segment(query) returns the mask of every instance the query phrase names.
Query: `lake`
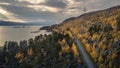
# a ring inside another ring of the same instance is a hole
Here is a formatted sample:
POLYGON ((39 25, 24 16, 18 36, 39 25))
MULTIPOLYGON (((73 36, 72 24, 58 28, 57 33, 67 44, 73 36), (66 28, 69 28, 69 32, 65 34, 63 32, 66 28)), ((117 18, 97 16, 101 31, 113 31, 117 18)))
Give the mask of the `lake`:
POLYGON ((9 41, 10 40, 15 41, 28 40, 29 38, 33 38, 38 35, 43 34, 47 34, 49 33, 44 30, 42 30, 38 32, 39 28, 43 26, 24 26, 26 27, 22 26, 0 26, 0 47, 4 45, 5 41, 9 41))

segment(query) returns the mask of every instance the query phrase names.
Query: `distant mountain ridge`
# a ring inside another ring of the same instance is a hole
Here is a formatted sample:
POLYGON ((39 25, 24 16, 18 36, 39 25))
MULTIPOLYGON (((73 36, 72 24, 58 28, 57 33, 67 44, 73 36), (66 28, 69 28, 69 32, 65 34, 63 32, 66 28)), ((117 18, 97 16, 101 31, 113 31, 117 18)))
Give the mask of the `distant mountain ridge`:
POLYGON ((0 21, 0 26, 15 26, 22 25, 26 25, 23 23, 17 22, 5 21, 0 21))
POLYGON ((119 19, 120 15, 120 5, 116 6, 115 6, 107 9, 95 11, 89 12, 81 15, 77 17, 71 17, 67 19, 65 19, 62 23, 49 26, 41 28, 47 30, 53 30, 57 28, 62 28, 63 30, 69 28, 81 29, 81 24, 82 26, 84 22, 85 25, 89 25, 97 23, 104 24, 108 24, 108 23, 112 25, 113 25, 113 21, 114 23, 118 17, 119 19))
MULTIPOLYGON (((72 17, 65 20, 61 23, 58 25, 60 26, 64 25, 68 23, 69 24, 71 23, 74 24, 72 23, 77 24, 82 23, 83 20, 88 21, 94 22, 95 21, 99 21, 104 22, 99 19, 102 18, 107 19, 113 17, 114 17, 114 19, 118 17, 120 17, 120 5, 116 6, 115 6, 107 9, 95 11, 89 12, 81 15, 77 17, 72 17)), ((71 24, 71 26, 72 26, 72 25, 71 24)))
POLYGON ((0 21, 0 26, 26 26, 39 25, 48 25, 46 24, 42 24, 38 22, 23 22, 25 23, 18 22, 6 21, 0 21))

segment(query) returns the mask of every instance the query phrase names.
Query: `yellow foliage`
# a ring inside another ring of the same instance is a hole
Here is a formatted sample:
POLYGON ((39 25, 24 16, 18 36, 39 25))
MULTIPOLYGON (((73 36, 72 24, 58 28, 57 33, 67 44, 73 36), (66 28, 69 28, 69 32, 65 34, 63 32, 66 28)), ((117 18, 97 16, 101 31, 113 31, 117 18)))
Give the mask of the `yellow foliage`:
POLYGON ((98 46, 100 48, 103 44, 103 42, 101 41, 98 46))
POLYGON ((82 38, 82 43, 85 44, 87 43, 87 40, 83 39, 82 38))
POLYGON ((62 43, 66 43, 66 39, 64 38, 62 41, 62 43))
POLYGON ((63 45, 66 43, 66 39, 61 39, 63 40, 58 42, 63 45))
POLYGON ((120 35, 120 31, 118 31, 118 35, 120 35))
POLYGON ((73 33, 69 32, 68 33, 71 39, 72 38, 73 38, 72 34, 73 33))
POLYGON ((103 38, 102 43, 106 41, 106 38, 103 38))
POLYGON ((98 60, 100 63, 103 62, 103 57, 101 55, 98 59, 98 60))
POLYGON ((86 50, 89 52, 91 52, 91 48, 92 49, 90 45, 88 44, 86 44, 86 50))
POLYGON ((120 31, 118 31, 118 39, 120 39, 120 31))
POLYGON ((114 39, 116 37, 116 33, 113 33, 112 36, 114 39))
POLYGON ((62 47, 62 52, 65 53, 69 53, 70 51, 70 47, 68 45, 64 45, 66 46, 62 47))
POLYGON ((78 38, 81 38, 83 36, 80 34, 78 34, 78 38))
POLYGON ((33 53, 33 52, 32 48, 29 48, 27 52, 28 55, 32 55, 33 53))
POLYGON ((70 48, 66 41, 66 39, 62 39, 64 40, 58 42, 62 45, 64 45, 62 47, 62 51, 63 53, 67 53, 70 52, 70 48))
POLYGON ((95 33, 92 38, 92 40, 96 40, 97 36, 95 33))
POLYGON ((112 54, 112 58, 113 60, 116 59, 117 55, 115 52, 113 53, 112 54))
POLYGON ((77 49, 77 47, 73 42, 72 49, 73 53, 74 51, 74 55, 75 57, 79 56, 79 53, 77 49))
POLYGON ((88 38, 89 37, 89 33, 85 33, 85 38, 88 38))
POLYGON ((114 39, 114 42, 117 42, 118 40, 116 36, 114 39))
POLYGON ((91 54, 92 57, 95 58, 96 58, 98 54, 97 53, 96 49, 94 47, 93 50, 91 54))
POLYGON ((108 47, 105 45, 103 45, 103 51, 108 47))
POLYGON ((24 53, 20 52, 18 52, 15 57, 16 58, 23 58, 24 57, 24 53))

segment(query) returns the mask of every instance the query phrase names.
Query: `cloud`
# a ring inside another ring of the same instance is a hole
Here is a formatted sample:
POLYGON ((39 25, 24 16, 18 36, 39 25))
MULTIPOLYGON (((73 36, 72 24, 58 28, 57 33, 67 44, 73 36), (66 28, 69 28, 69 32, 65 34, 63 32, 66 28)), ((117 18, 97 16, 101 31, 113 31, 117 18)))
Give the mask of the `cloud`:
POLYGON ((39 4, 41 5, 52 6, 50 7, 62 8, 62 9, 66 8, 67 4, 61 0, 45 0, 45 2, 39 4))
POLYGON ((119 5, 120 4, 120 0, 113 0, 115 1, 111 0, 67 0, 67 5, 68 5, 66 9, 64 9, 68 11, 66 12, 62 12, 70 16, 75 16, 85 13, 83 11, 85 7, 87 10, 87 12, 99 10, 108 8, 114 6, 119 5), (75 14, 72 14, 73 13, 75 14))
POLYGON ((58 12, 62 9, 63 9, 67 6, 66 3, 65 3, 61 0, 30 0, 32 1, 26 0, 18 0, 21 2, 25 2, 32 3, 27 6, 31 8, 32 8, 37 11, 45 11, 54 12, 58 12))
POLYGON ((66 4, 61 0, 1 0, 1 1, 0 5, 1 4, 7 5, 5 4, 9 5, 18 6, 28 7, 33 9, 37 11, 44 11, 55 12, 59 12, 60 10, 65 8, 66 6, 66 4))
POLYGON ((7 11, 1 7, 0 8, 0 14, 1 20, 12 21, 16 21, 23 22, 24 21, 25 22, 23 19, 17 18, 17 16, 12 13, 11 13, 7 11))
POLYGON ((61 9, 53 7, 41 5, 29 5, 28 7, 33 9, 37 11, 44 11, 55 12, 59 12, 61 9))
POLYGON ((0 5, 3 9, 4 8, 5 11, 8 11, 6 12, 14 15, 11 15, 19 19, 29 21, 35 22, 33 21, 40 22, 45 22, 45 21, 49 23, 49 22, 53 22, 51 23, 56 22, 57 18, 59 17, 57 17, 59 14, 47 11, 37 11, 32 8, 28 7, 19 6, 7 5, 0 5), (55 21, 53 21, 54 19, 55 21), (47 19, 47 20, 46 21, 46 19, 47 19))
POLYGON ((27 21, 38 22, 55 23, 59 23, 63 21, 64 19, 75 16, 80 16, 78 15, 83 14, 83 10, 85 6, 86 7, 88 11, 86 12, 97 10, 108 8, 116 5, 119 5, 120 1, 120 0, 113 0, 115 1, 111 0, 0 0, 0 19, 6 20, 17 21, 27 21))
POLYGON ((65 3, 61 0, 18 0, 18 1, 23 3, 26 2, 31 4, 32 5, 39 5, 37 6, 41 5, 39 6, 46 6, 52 7, 56 8, 54 7, 59 8, 65 8, 67 6, 66 3, 65 3))
POLYGON ((46 1, 44 0, 17 0, 20 2, 27 2, 32 4, 36 4, 43 3, 46 1))

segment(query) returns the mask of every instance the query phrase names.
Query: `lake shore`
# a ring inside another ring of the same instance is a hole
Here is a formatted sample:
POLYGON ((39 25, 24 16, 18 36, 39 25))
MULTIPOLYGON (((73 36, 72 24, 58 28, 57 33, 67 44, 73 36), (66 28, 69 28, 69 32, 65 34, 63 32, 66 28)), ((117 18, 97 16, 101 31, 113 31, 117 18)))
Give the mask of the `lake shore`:
POLYGON ((17 26, 14 26, 0 26, 0 47, 4 46, 5 41, 7 41, 11 40, 15 41, 28 40, 30 38, 34 38, 34 37, 39 35, 42 34, 47 34, 48 33, 49 34, 51 32, 47 32, 46 30, 38 30, 42 27, 44 26, 27 26, 24 28, 21 27, 23 26, 18 26, 19 27, 21 28, 12 28, 17 26), (28 27, 29 27, 29 28, 28 29, 28 27), (39 31, 39 32, 38 33, 38 31, 39 31))

